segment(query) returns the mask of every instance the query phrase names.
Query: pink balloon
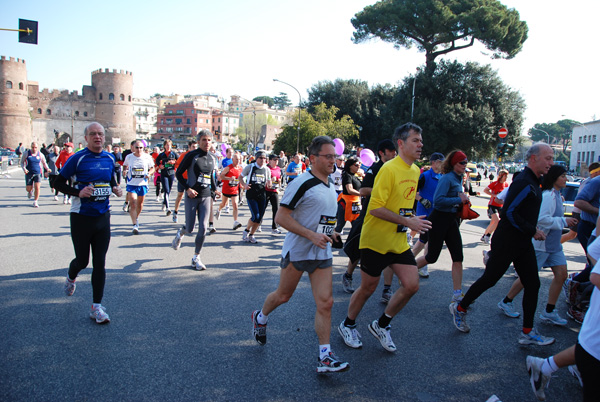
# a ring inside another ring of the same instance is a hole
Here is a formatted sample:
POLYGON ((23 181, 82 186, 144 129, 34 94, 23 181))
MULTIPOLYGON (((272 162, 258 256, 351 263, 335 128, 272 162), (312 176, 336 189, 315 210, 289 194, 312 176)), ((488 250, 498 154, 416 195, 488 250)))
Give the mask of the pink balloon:
POLYGON ((141 141, 144 147, 148 147, 147 141, 142 139, 141 141))
POLYGON ((340 139, 337 138, 333 140, 335 147, 336 154, 341 155, 343 155, 345 147, 343 141, 340 139))
POLYGON ((227 144, 223 143, 221 146, 221 152, 224 158, 225 157, 226 157, 227 144))
POLYGON ((366 166, 371 166, 375 161, 375 156, 373 152, 369 149, 364 149, 361 151, 360 158, 362 163, 366 166))

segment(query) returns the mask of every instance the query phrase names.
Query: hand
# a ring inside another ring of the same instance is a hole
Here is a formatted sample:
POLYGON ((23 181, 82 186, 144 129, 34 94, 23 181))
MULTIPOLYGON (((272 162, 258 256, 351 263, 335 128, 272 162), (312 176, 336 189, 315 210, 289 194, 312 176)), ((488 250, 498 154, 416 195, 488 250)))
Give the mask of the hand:
POLYGON ((92 196, 94 191, 94 187, 91 185, 89 185, 80 190, 78 198, 88 198, 92 196))
POLYGON ((23 168, 24 173, 27 174, 28 174, 29 171, 25 168, 23 168))
POLYGON ((194 189, 190 188, 188 188, 186 192, 189 198, 194 198, 199 194, 194 189))
POLYGON ((333 242, 332 238, 324 234, 320 234, 315 232, 312 232, 312 234, 310 238, 311 242, 318 247, 324 249, 327 247, 327 243, 331 243, 333 242))
POLYGON ((536 240, 545 240, 546 238, 546 234, 542 231, 538 229, 536 229, 536 232, 534 236, 532 237, 536 240))
POLYGON ((422 234, 423 233, 429 230, 432 226, 431 222, 425 219, 426 218, 425 214, 420 216, 414 216, 410 217, 405 225, 411 229, 418 232, 422 234))
POLYGON ((469 200, 469 198, 465 193, 461 192, 462 193, 458 193, 458 195, 460 198, 462 202, 463 203, 467 203, 469 200))
POLYGON ((123 193, 122 190, 123 189, 119 186, 113 186, 112 189, 113 193, 119 197, 121 197, 123 193))
POLYGON ((334 231, 331 237, 334 242, 338 242, 341 241, 341 234, 334 231))
POLYGON ((574 227, 578 224, 578 220, 575 218, 566 218, 567 226, 570 227, 574 227))
POLYGON ((242 184, 243 189, 245 190, 249 190, 251 187, 251 185, 246 184, 242 184))

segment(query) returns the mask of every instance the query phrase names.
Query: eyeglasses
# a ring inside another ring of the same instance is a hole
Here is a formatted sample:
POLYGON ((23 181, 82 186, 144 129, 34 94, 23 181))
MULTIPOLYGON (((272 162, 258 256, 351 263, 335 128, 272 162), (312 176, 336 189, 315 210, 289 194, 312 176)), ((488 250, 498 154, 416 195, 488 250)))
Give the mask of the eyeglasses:
POLYGON ((264 157, 260 156, 262 157, 257 157, 257 159, 266 159, 266 157, 264 157))
POLYGON ((137 149, 142 149, 145 147, 141 146, 139 147, 134 147, 137 149))
POLYGON ((467 161, 463 161, 458 163, 461 165, 467 166, 466 165, 469 163, 467 161))
POLYGON ((334 154, 318 154, 317 156, 323 157, 327 159, 328 160, 334 160, 336 159, 336 155, 334 154))

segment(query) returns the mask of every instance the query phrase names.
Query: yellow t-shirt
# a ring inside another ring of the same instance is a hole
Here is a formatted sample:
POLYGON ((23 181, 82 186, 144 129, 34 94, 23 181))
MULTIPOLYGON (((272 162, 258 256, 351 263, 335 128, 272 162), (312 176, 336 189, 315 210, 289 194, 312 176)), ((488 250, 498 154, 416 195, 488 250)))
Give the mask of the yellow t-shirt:
POLYGON ((370 214, 370 211, 382 207, 405 216, 411 216, 415 198, 420 171, 416 165, 407 165, 399 156, 384 164, 376 176, 364 223, 361 231, 360 244, 361 249, 367 248, 382 254, 391 252, 400 254, 408 250, 407 235, 408 228, 377 218, 370 214))

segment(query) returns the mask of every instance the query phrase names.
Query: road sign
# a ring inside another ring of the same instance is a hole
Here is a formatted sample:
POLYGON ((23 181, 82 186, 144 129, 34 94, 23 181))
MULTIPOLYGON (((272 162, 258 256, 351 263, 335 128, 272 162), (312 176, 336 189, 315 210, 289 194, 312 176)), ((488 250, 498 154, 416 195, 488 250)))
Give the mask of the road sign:
POLYGON ((508 130, 505 128, 501 128, 500 130, 499 128, 498 134, 500 138, 504 138, 507 137, 508 133, 508 130))

